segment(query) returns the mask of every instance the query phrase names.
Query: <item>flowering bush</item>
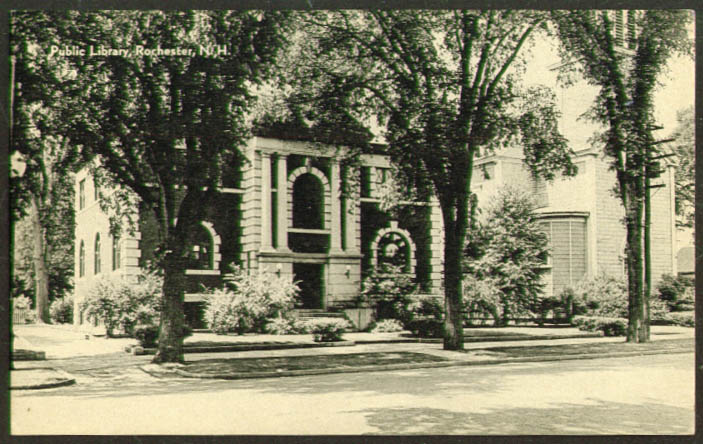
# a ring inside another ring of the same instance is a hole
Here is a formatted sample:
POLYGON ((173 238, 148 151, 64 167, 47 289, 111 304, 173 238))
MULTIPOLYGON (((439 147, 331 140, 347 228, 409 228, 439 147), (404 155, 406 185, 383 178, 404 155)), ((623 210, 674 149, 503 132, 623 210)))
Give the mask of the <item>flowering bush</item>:
POLYGON ((162 278, 154 273, 144 272, 137 277, 137 283, 131 283, 118 275, 105 275, 98 278, 84 300, 80 302, 79 307, 87 316, 101 320, 105 326, 107 335, 112 337, 118 328, 129 335, 133 335, 134 326, 138 324, 151 325, 157 325, 159 321, 161 291, 163 284, 162 278))
POLYGON ((144 271, 138 276, 136 284, 127 285, 126 290, 119 293, 118 308, 118 317, 120 326, 125 333, 132 335, 134 326, 139 324, 150 325, 158 325, 160 316, 160 306, 163 283, 163 278, 155 273, 144 271))
POLYGON ((65 298, 60 298, 53 301, 50 306, 50 318, 53 323, 58 324, 64 324, 73 322, 73 300, 67 297, 65 298))
POLYGON ((87 295, 79 304, 79 309, 89 318, 97 319, 102 321, 108 337, 113 336, 113 332, 119 326, 118 311, 118 302, 119 295, 124 289, 124 283, 109 277, 102 276, 97 278, 87 295))
POLYGON ((342 335, 347 329, 351 327, 347 320, 338 318, 320 318, 306 321, 315 342, 334 342, 342 340, 342 335))
MULTIPOLYGON (((277 276, 265 271, 248 273, 237 266, 233 271, 233 279, 227 283, 225 288, 211 290, 205 301, 205 307, 204 316, 209 326, 215 333, 222 334, 233 332, 240 334, 248 332, 263 332, 268 320, 275 318, 286 318, 294 308, 295 298, 299 290, 296 284, 286 278, 277 276)), ((282 321, 276 321, 280 323, 276 328, 281 327, 282 321)))
POLYGON ((375 333, 394 332, 402 331, 404 328, 402 324, 398 320, 394 319, 386 319, 377 323, 375 327, 371 331, 375 333))

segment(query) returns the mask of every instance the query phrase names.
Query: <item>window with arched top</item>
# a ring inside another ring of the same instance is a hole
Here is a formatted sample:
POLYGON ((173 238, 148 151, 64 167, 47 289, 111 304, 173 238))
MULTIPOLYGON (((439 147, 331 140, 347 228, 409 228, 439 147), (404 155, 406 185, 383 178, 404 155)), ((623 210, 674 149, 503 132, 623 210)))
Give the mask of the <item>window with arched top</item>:
POLYGON ((81 277, 85 276, 85 244, 83 240, 81 240, 79 250, 79 277, 81 277))
POLYGON ((115 270, 119 269, 121 266, 121 256, 120 239, 117 237, 113 237, 112 250, 112 269, 115 270))
POLYGON ((213 260, 212 256, 213 250, 213 239, 208 230, 203 225, 197 225, 193 234, 191 251, 190 254, 190 262, 189 269, 200 270, 208 270, 213 268, 212 264, 213 260))
POLYGON ((97 233, 95 238, 94 251, 94 274, 98 275, 101 271, 101 250, 100 233, 97 233))
POLYGON ((324 229, 324 186, 318 177, 310 173, 306 173, 298 176, 293 184, 293 227, 307 229, 324 229))
POLYGON ((414 275, 416 268, 416 247, 408 231, 398 227, 398 221, 391 221, 389 227, 379 230, 371 244, 371 257, 372 263, 376 268, 379 273, 404 273, 414 275))

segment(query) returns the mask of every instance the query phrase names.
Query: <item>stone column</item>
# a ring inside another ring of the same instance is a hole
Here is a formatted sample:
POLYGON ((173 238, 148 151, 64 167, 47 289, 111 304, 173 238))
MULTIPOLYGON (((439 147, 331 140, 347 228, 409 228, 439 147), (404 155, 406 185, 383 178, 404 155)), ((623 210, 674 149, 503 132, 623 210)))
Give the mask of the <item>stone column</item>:
POLYGON ((278 252, 289 252, 288 242, 287 228, 288 230, 288 205, 287 172, 287 156, 282 154, 278 154, 277 161, 277 231, 276 243, 278 252))
POLYGON ((272 218, 271 197, 271 169, 270 154, 262 151, 261 154, 261 209, 260 221, 261 229, 261 243, 260 250, 266 252, 270 252, 274 251, 272 244, 272 231, 271 222, 272 218))
POLYGON ((333 159, 330 171, 330 201, 331 219, 330 252, 338 253, 342 251, 341 224, 341 212, 340 189, 340 170, 339 163, 333 159))
POLYGON ((360 187, 351 191, 349 196, 345 197, 345 220, 346 222, 344 227, 345 237, 345 251, 348 253, 356 254, 360 251, 357 245, 357 225, 358 221, 357 214, 358 198, 361 192, 360 187))

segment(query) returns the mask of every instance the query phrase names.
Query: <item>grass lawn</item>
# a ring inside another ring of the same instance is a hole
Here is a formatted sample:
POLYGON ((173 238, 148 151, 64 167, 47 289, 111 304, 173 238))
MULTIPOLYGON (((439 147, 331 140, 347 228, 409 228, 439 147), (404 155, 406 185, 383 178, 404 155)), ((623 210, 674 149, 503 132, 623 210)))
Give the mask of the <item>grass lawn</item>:
POLYGON ((328 369, 361 367, 373 365, 408 364, 446 361, 446 359, 426 354, 407 352, 379 352, 373 353, 342 354, 337 355, 329 354, 322 355, 264 358, 211 359, 187 363, 183 370, 190 372, 206 375, 210 374, 231 375, 246 373, 271 372, 312 369, 328 369))
POLYGON ((514 347, 496 347, 488 348, 481 350, 486 352, 507 358, 516 358, 542 356, 557 356, 587 354, 614 353, 639 351, 643 352, 676 350, 687 349, 694 350, 694 339, 688 339, 662 340, 651 342, 638 344, 634 343, 625 343, 623 337, 623 342, 591 343, 556 345, 524 346, 514 347))

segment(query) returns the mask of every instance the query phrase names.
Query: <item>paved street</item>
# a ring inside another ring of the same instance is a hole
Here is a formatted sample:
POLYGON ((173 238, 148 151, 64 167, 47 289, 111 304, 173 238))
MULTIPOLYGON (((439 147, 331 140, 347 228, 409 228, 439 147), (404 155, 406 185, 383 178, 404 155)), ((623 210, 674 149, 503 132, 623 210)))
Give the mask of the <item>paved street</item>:
POLYGON ((694 362, 692 353, 622 358, 415 370, 237 381, 172 379, 158 379, 147 375, 134 366, 126 366, 108 377, 87 367, 76 373, 77 385, 47 390, 11 392, 11 433, 16 434, 597 434, 689 434, 694 432, 694 362))

